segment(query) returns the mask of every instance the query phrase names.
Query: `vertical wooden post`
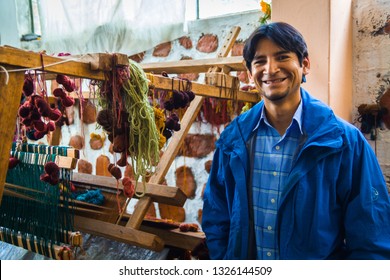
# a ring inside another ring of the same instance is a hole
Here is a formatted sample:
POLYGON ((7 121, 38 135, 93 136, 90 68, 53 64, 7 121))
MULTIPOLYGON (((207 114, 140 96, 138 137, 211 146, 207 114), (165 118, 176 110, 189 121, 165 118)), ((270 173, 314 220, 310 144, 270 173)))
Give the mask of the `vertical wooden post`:
POLYGON ((16 126, 16 119, 21 98, 24 79, 24 72, 9 72, 9 79, 6 85, 6 76, 4 72, 0 72, 0 206, 1 203, 8 166, 11 148, 16 126))

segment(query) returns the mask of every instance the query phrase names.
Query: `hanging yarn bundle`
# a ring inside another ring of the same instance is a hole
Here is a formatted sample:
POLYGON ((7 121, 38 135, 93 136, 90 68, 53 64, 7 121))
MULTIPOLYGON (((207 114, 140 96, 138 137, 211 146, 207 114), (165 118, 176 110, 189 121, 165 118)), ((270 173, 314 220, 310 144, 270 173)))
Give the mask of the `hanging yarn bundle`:
MULTIPOLYGON (((164 145, 167 140, 171 137, 175 131, 179 131, 181 127, 180 122, 180 116, 195 98, 195 94, 192 90, 192 85, 190 80, 183 78, 178 78, 176 77, 172 79, 172 89, 169 91, 156 88, 152 85, 152 97, 154 102, 157 103, 157 112, 155 108, 155 116, 156 113, 160 116, 156 118, 156 124, 160 132, 160 148, 164 145), (160 114, 164 114, 164 125, 158 125, 162 118, 160 114), (174 89, 174 81, 178 81, 179 85, 178 89, 174 89)), ((168 77, 167 73, 163 72, 161 76, 168 77)))
POLYGON ((165 115, 163 110, 157 107, 153 107, 154 112, 155 120, 156 127, 159 132, 159 149, 161 150, 165 144, 167 140, 170 136, 168 137, 164 134, 165 128, 165 122, 166 120, 165 115))
POLYGON ((23 87, 23 92, 25 97, 18 111, 18 115, 20 119, 20 122, 26 131, 26 136, 31 140, 37 140, 42 138, 51 131, 55 131, 55 122, 59 120, 61 116, 61 112, 56 109, 52 109, 49 105, 44 96, 34 93, 34 82, 31 74, 26 74, 25 81, 23 87))
MULTIPOLYGON (((127 166, 127 158, 130 157, 136 180, 137 182, 140 177, 145 184, 145 176, 153 172, 153 167, 159 162, 160 138, 160 133, 156 126, 154 109, 150 104, 148 98, 148 81, 145 74, 142 69, 136 62, 129 60, 129 67, 114 67, 107 80, 103 82, 99 85, 98 95, 101 108, 103 109, 98 112, 97 118, 97 122, 103 129, 107 133, 109 141, 113 144, 113 152, 121 154, 121 157, 114 166, 109 167, 110 173, 118 180, 123 176, 116 171, 117 166, 127 166)), ((137 196, 143 196, 145 193, 136 193, 137 196)))
MULTIPOLYGON (((49 105, 44 86, 41 85, 41 91, 37 92, 37 85, 39 85, 38 79, 38 75, 34 75, 29 71, 25 76, 23 87, 23 99, 19 108, 18 113, 22 127, 24 128, 27 138, 34 141, 39 140, 49 133, 55 130, 56 126, 61 126, 67 122, 63 108, 53 108, 49 105)), ((75 90, 74 82, 66 76, 62 75, 57 75, 57 81, 63 86, 56 89, 52 92, 54 96, 60 99, 62 107, 71 107, 74 103, 74 99, 67 94, 64 89, 69 92, 75 90)), ((44 84, 44 80, 40 81, 44 84)))

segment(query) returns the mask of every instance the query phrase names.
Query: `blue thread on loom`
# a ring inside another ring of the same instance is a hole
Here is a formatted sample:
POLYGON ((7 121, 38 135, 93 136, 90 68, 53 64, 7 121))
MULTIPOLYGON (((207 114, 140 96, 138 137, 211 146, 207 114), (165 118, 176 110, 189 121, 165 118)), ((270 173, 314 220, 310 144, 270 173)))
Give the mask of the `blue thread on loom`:
POLYGON ((90 203, 97 205, 102 205, 104 201, 104 197, 99 189, 95 189, 97 190, 90 190, 82 194, 78 195, 77 194, 76 200, 77 200, 90 203))

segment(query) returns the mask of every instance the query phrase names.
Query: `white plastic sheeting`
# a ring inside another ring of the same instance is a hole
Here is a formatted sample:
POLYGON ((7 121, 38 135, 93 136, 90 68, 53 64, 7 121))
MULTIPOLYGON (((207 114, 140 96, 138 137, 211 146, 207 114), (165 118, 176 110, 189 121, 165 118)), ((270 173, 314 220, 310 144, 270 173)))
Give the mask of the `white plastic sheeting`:
POLYGON ((42 47, 49 53, 69 52, 74 55, 78 54, 104 52, 117 52, 132 55, 149 49, 161 43, 173 40, 185 35, 185 0, 81 0, 38 0, 42 32, 42 47))

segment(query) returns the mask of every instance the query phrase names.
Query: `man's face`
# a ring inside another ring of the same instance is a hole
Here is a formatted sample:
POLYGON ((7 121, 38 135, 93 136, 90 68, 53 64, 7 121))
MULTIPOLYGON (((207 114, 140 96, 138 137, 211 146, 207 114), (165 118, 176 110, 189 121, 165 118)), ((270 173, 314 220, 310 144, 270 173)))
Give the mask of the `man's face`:
POLYGON ((304 58, 302 66, 300 64, 297 55, 293 52, 287 51, 281 48, 269 39, 261 39, 258 43, 256 52, 251 65, 251 70, 250 77, 264 98, 274 103, 287 102, 290 100, 296 100, 300 95, 300 86, 303 74, 308 74, 310 64, 308 58, 304 58))

